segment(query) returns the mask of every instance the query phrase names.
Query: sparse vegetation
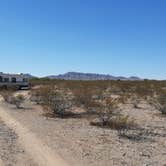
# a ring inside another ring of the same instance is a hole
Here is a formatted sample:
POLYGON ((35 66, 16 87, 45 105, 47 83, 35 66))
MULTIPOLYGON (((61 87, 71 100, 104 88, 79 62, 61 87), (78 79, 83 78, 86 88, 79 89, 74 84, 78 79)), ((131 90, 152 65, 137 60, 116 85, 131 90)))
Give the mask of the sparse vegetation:
MULTIPOLYGON (((124 155, 123 160, 120 160, 120 165, 123 161, 125 157, 126 161, 131 155, 136 156, 137 160, 138 161, 142 159, 142 155, 147 154, 143 151, 149 151, 149 147, 153 150, 153 155, 148 155, 149 160, 151 160, 158 147, 164 152, 165 133, 164 116, 166 108, 165 102, 166 96, 166 81, 147 81, 149 80, 141 81, 76 81, 54 80, 48 80, 39 79, 35 80, 32 80, 31 101, 33 102, 31 106, 32 110, 29 110, 29 113, 40 108, 41 107, 33 104, 35 103, 41 105, 44 111, 47 111, 42 114, 48 118, 41 118, 37 119, 38 115, 42 112, 38 111, 32 113, 39 122, 39 125, 42 132, 46 134, 51 131, 55 130, 54 134, 50 134, 50 137, 57 137, 56 142, 59 138, 61 144, 61 136, 71 141, 73 145, 81 149, 81 158, 82 156, 82 149, 84 149, 84 155, 98 156, 95 158, 99 158, 107 155, 111 150, 111 154, 119 156, 124 155), (119 146, 120 152, 114 154, 114 150, 119 146), (59 118, 48 122, 49 118, 59 118), (158 117, 157 109, 161 112, 158 117), (99 155, 98 150, 104 152, 99 155), (77 140, 80 144, 74 144, 77 140), (155 105, 155 109, 151 108, 155 105), (64 120, 60 119, 62 118, 67 118, 64 120), (59 132, 58 137, 56 132, 59 132)), ((17 103, 17 99, 11 98, 13 92, 5 93, 9 91, 5 91, 4 95, 5 101, 15 104, 19 109, 21 105, 17 103)), ((24 112, 19 116, 23 118, 24 115, 28 115, 28 112, 24 112)), ((28 118, 33 121, 32 115, 28 118)))
MULTIPOLYGON (((166 81, 142 80, 144 81, 74 81, 60 80, 38 79, 31 79, 31 86, 39 85, 42 87, 36 90, 35 91, 35 101, 39 104, 45 105, 55 113, 60 111, 57 110, 62 110, 59 112, 67 112, 63 110, 66 110, 72 107, 71 101, 70 97, 72 98, 72 102, 76 106, 85 108, 88 112, 95 113, 102 111, 102 114, 105 114, 104 111, 110 109, 110 105, 103 105, 111 96, 119 98, 118 100, 119 104, 124 104, 130 101, 134 108, 139 108, 139 103, 143 100, 147 100, 150 98, 155 98, 155 95, 161 96, 166 89, 164 89, 166 86, 166 81), (67 95, 71 93, 73 95, 67 95), (54 104, 56 100, 56 105, 54 104), (62 105, 62 101, 64 102, 62 105), (58 105, 59 102, 59 107, 58 105)), ((163 103, 159 101, 160 105, 163 107, 163 103)))

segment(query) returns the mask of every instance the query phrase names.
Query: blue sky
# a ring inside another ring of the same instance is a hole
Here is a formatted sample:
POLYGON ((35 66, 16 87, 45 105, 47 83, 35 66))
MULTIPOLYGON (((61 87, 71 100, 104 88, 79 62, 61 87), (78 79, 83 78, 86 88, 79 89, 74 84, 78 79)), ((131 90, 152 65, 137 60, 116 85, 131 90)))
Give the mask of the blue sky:
POLYGON ((166 2, 165 0, 0 0, 0 56, 1 60, 0 71, 18 73, 18 72, 31 73, 40 76, 63 73, 70 71, 101 73, 116 75, 129 76, 134 75, 146 78, 166 79, 166 2))

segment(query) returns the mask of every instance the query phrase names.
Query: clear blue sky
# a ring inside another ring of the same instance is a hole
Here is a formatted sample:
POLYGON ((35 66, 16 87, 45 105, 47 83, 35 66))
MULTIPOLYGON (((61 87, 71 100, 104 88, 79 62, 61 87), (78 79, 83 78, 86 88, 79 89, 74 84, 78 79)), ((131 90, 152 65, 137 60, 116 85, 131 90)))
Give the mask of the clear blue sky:
POLYGON ((62 73, 70 71, 101 73, 126 76, 135 75, 146 78, 166 79, 166 0, 0 0, 0 71, 18 73, 18 72, 31 73, 39 76, 62 73))

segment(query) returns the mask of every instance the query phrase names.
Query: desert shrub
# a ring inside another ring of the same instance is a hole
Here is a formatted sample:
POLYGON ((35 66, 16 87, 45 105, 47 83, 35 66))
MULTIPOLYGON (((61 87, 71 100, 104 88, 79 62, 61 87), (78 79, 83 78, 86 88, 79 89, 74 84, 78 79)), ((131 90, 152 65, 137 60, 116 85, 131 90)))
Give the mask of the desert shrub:
POLYGON ((57 115, 63 118, 71 113, 70 110, 72 108, 73 104, 73 96, 71 92, 69 90, 58 88, 54 86, 50 87, 46 86, 47 87, 42 87, 39 91, 38 97, 39 95, 41 102, 40 100, 41 104, 45 110, 55 115, 57 115))
POLYGON ((129 116, 120 115, 118 116, 113 116, 109 117, 109 120, 107 117, 107 120, 101 121, 102 120, 91 121, 90 124, 94 126, 104 127, 112 129, 116 129, 118 131, 119 135, 123 135, 126 131, 135 127, 136 127, 136 122, 135 124, 134 119, 129 118, 129 116))
POLYGON ((76 105, 81 106, 85 106, 86 108, 90 107, 88 106, 91 105, 92 95, 88 90, 80 88, 80 89, 73 90, 74 94, 75 98, 76 96, 75 101, 76 105))
POLYGON ((8 86, 6 85, 2 85, 4 86, 0 86, 0 91, 16 91, 20 89, 19 86, 13 85, 8 86))
POLYGON ((128 115, 122 115, 118 117, 113 121, 112 125, 116 130, 117 128, 118 134, 119 136, 123 136, 127 135, 128 131, 136 128, 138 125, 136 124, 134 119, 129 117, 128 115))
POLYGON ((142 82, 142 84, 140 84, 136 86, 135 85, 134 91, 137 96, 143 98, 143 99, 147 97, 148 96, 153 96, 155 90, 153 84, 148 83, 146 82, 142 82))
POLYGON ((107 126, 110 121, 110 120, 112 116, 113 112, 117 111, 118 107, 118 99, 115 99, 110 98, 106 99, 103 103, 103 107, 102 105, 100 112, 99 113, 99 118, 102 123, 103 126, 107 126))
POLYGON ((113 116, 115 115, 113 114, 118 114, 119 107, 118 106, 119 102, 119 98, 108 98, 106 99, 100 103, 98 113, 98 119, 97 121, 93 121, 89 123, 92 125, 100 126, 104 127, 108 127, 109 126, 113 116))
POLYGON ((115 119, 113 124, 114 124, 115 127, 113 127, 119 130, 128 129, 129 129, 133 127, 134 125, 134 120, 129 118, 129 117, 130 116, 126 115, 121 116, 123 115, 119 116, 115 119))
POLYGON ((30 99, 31 101, 36 103, 37 104, 42 104, 42 103, 45 99, 46 98, 48 97, 48 93, 49 94, 51 89, 50 88, 41 86, 42 87, 40 87, 36 89, 31 90, 31 95, 30 99))
POLYGON ((124 101, 126 98, 125 94, 124 96, 116 98, 112 98, 110 97, 106 99, 101 103, 100 110, 98 113, 98 119, 96 119, 90 122, 91 125, 98 126, 106 128, 114 129, 118 130, 118 132, 119 134, 125 132, 130 129, 136 126, 133 119, 129 118, 130 117, 126 115, 126 116, 120 114, 120 110, 119 106, 124 103, 124 101))
POLYGON ((10 93, 6 92, 2 91, 4 92, 1 92, 1 94, 5 102, 9 102, 9 99, 11 95, 10 93))
POLYGON ((154 98, 150 99, 149 103, 152 105, 163 114, 166 114, 166 93, 162 94, 160 94, 160 95, 154 98))
POLYGON ((15 108, 19 108, 17 109, 21 108, 22 103, 25 101, 25 97, 22 95, 20 94, 16 96, 12 96, 10 99, 10 103, 15 105, 17 107, 15 108))
POLYGON ((50 107, 54 114, 57 114, 61 116, 62 117, 64 117, 71 108, 72 107, 72 103, 70 98, 67 98, 69 97, 65 95, 61 92, 59 91, 55 91, 51 93, 49 97, 49 104, 48 106, 50 107))
POLYGON ((10 103, 12 95, 13 95, 14 91, 5 90, 1 90, 3 91, 0 91, 0 93, 2 96, 5 102, 10 103))
POLYGON ((100 107, 100 103, 98 102, 101 98, 101 90, 99 90, 95 87, 91 87, 91 85, 87 85, 83 86, 81 84, 80 88, 79 86, 72 89, 71 90, 74 96, 75 96, 74 100, 76 101, 74 102, 76 106, 81 107, 82 107, 87 110, 88 113, 96 113, 97 111, 100 107))
POLYGON ((131 103, 135 109, 139 109, 140 108, 139 105, 141 101, 141 98, 138 96, 134 94, 130 96, 130 99, 131 103))

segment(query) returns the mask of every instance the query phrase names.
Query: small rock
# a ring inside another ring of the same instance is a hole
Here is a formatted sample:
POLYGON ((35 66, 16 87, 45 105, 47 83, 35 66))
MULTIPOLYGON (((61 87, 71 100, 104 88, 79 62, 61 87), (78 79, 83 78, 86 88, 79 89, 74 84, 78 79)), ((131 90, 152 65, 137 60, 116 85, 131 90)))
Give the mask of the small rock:
POLYGON ((127 152, 123 153, 123 156, 127 155, 126 154, 126 153, 127 152))

